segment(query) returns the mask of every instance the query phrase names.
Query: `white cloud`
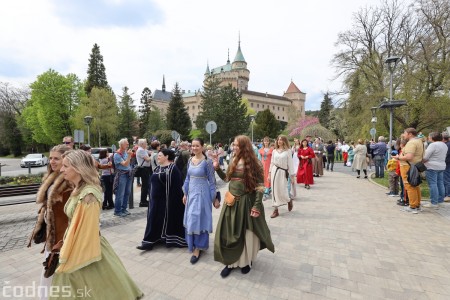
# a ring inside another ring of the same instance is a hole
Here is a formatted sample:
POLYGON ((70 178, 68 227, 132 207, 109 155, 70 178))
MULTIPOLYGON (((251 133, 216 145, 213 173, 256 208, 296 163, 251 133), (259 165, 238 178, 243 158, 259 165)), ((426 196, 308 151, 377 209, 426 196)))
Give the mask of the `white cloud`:
MULTIPOLYGON (((334 45, 338 33, 351 28, 352 14, 364 5, 380 5, 378 0, 269 1, 206 1, 158 0, 153 2, 141 0, 131 1, 127 5, 135 6, 122 12, 132 21, 140 8, 149 10, 153 7, 159 7, 153 11, 148 11, 148 22, 140 18, 141 26, 114 26, 114 22, 102 25, 75 27, 58 15, 54 5, 64 5, 50 0, 3 1, 3 8, 0 13, 0 68, 0 81, 15 83, 31 83, 40 74, 51 68, 63 74, 74 73, 85 79, 89 56, 94 43, 98 44, 104 59, 108 80, 117 94, 121 94, 121 88, 126 85, 137 99, 145 86, 152 90, 161 88, 162 76, 166 75, 166 85, 169 90, 178 81, 182 89, 191 90, 201 88, 207 60, 212 68, 226 63, 228 47, 232 61, 237 50, 238 36, 240 31, 242 50, 250 71, 249 89, 281 95, 292 79, 301 90, 307 93, 306 109, 319 109, 322 98, 321 92, 340 89, 340 81, 329 81, 335 74, 329 62, 336 51, 334 45)), ((95 14, 95 5, 86 8, 86 14, 95 14)), ((122 1, 109 1, 115 5, 122 1)), ((116 11, 110 15, 118 16, 116 11)), ((122 19, 116 24, 123 24, 122 19)))

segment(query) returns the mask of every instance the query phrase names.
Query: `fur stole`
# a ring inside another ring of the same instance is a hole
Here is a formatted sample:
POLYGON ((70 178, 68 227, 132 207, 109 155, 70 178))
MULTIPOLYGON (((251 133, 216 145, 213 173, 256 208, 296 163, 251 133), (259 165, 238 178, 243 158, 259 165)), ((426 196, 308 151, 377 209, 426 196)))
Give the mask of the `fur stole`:
MULTIPOLYGON (((69 197, 72 190, 71 185, 64 179, 64 175, 58 172, 54 172, 45 176, 36 196, 36 203, 40 204, 37 221, 31 237, 41 229, 43 223, 47 222, 46 244, 46 248, 51 250, 53 246, 57 241, 55 241, 57 227, 67 227, 67 217, 64 213, 63 208, 69 197), (54 206, 59 208, 54 211, 54 206)), ((58 231, 65 230, 65 228, 58 228, 58 231)), ((29 248, 31 245, 31 238, 28 246, 29 248)))

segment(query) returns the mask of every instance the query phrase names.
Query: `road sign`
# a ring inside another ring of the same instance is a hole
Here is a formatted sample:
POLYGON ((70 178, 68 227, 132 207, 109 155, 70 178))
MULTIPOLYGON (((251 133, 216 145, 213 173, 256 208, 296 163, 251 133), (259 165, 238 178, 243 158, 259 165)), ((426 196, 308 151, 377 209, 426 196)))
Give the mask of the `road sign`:
POLYGON ((179 139, 180 135, 177 131, 173 130, 172 129, 171 135, 172 139, 176 141, 179 139))
POLYGON ((375 136, 376 132, 376 129, 375 128, 371 128, 370 130, 370 134, 371 136, 375 136))
POLYGON ((82 130, 74 130, 74 142, 77 143, 84 143, 84 131, 82 130))
POLYGON ((211 134, 215 133, 217 129, 217 125, 216 122, 212 121, 210 121, 206 124, 206 128, 205 128, 208 133, 211 134))

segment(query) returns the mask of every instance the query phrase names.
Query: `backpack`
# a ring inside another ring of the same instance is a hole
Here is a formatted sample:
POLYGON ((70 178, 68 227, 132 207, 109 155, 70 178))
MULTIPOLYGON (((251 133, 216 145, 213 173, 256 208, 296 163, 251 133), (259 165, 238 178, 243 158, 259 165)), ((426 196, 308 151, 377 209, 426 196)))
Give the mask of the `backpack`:
POLYGON ((410 164, 408 161, 408 163, 410 166, 410 168, 407 173, 407 180, 410 185, 414 187, 415 187, 419 186, 422 182, 422 178, 421 178, 419 170, 415 164, 410 164))

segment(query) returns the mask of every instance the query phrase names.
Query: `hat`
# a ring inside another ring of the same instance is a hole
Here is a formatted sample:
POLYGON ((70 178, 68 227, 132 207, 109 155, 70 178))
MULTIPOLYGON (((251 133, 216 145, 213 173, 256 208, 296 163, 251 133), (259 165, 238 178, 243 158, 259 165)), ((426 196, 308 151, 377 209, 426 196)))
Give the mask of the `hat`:
POLYGON ((391 155, 398 155, 398 151, 397 150, 393 150, 391 153, 391 155))

